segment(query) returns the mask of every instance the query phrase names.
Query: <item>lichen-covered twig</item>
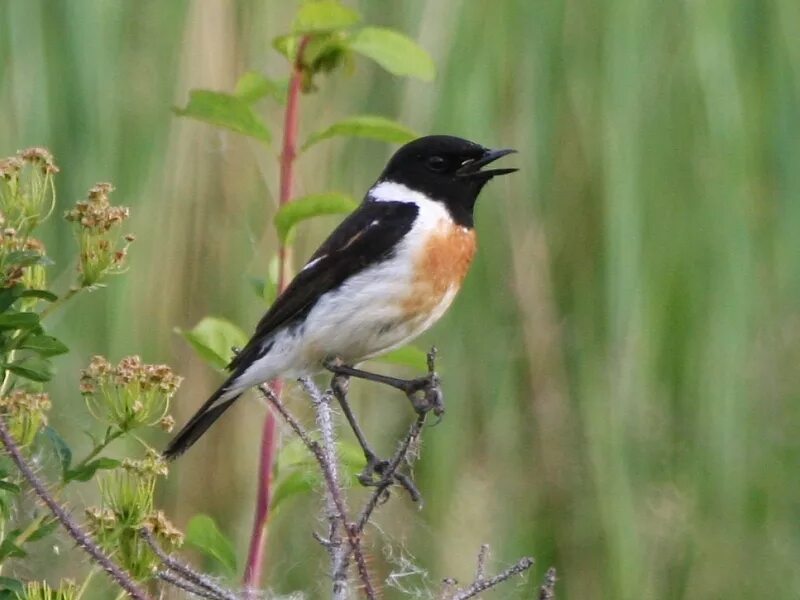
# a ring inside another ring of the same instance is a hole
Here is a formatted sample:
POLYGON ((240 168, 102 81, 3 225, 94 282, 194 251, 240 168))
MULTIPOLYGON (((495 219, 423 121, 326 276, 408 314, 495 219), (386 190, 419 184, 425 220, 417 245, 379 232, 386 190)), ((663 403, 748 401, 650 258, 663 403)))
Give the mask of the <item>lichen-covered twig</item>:
POLYGON ((332 485, 326 487, 325 511, 329 522, 329 534, 324 546, 328 550, 331 561, 331 572, 333 580, 333 600, 346 600, 348 596, 348 590, 347 569, 349 561, 349 554, 347 546, 342 543, 341 530, 346 524, 340 517, 333 489, 341 489, 341 483, 339 479, 338 457, 332 413, 330 405, 332 397, 330 392, 323 394, 310 378, 303 378, 299 380, 301 385, 311 399, 317 414, 317 424, 321 432, 322 452, 330 468, 332 485))
POLYGON ((82 529, 72 518, 65 509, 49 492, 44 482, 39 478, 23 456, 20 449, 11 435, 9 431, 4 418, 0 415, 0 440, 13 461, 23 476, 39 498, 48 508, 78 546, 86 552, 109 576, 116 583, 134 600, 151 600, 149 595, 136 584, 131 575, 115 562, 98 545, 89 534, 82 529))
POLYGON ((369 600, 374 600, 376 596, 375 590, 372 584, 364 555, 361 546, 361 540, 354 527, 351 527, 347 518, 347 512, 341 488, 332 473, 330 465, 319 443, 311 438, 309 434, 296 418, 290 413, 281 400, 272 391, 267 385, 260 385, 259 389, 265 398, 276 410, 314 456, 321 469, 326 486, 336 508, 338 520, 342 525, 350 546, 350 550, 354 556, 363 591, 369 600))
POLYGON ((139 530, 142 537, 166 568, 158 574, 162 579, 193 593, 197 593, 193 589, 198 588, 206 591, 203 597, 212 598, 216 600, 239 600, 239 596, 232 591, 225 588, 216 583, 212 578, 195 570, 171 556, 162 549, 155 539, 150 529, 145 527, 139 530), (165 573, 169 578, 161 576, 165 573), (185 583, 189 585, 179 585, 185 583))
POLYGON ((557 579, 556 569, 552 567, 546 571, 544 582, 540 588, 538 599, 541 600, 555 600, 555 586, 557 579))
POLYGON ((507 569, 492 577, 486 577, 486 564, 489 548, 488 544, 482 544, 478 556, 475 580, 466 587, 454 590, 452 589, 457 583, 453 578, 444 579, 445 589, 441 596, 442 600, 465 600, 475 597, 483 592, 488 590, 527 570, 535 563, 531 557, 524 557, 507 569))

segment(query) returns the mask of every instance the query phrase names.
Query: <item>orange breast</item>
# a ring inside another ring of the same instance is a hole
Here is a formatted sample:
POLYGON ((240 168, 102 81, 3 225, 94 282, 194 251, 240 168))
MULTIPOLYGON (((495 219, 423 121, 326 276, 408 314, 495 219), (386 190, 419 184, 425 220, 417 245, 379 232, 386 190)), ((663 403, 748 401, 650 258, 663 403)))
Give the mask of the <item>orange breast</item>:
POLYGON ((432 234, 416 258, 411 294, 402 302, 403 313, 409 318, 425 318, 437 309, 450 290, 457 290, 466 275, 476 250, 476 237, 473 229, 469 229, 447 222, 432 234))

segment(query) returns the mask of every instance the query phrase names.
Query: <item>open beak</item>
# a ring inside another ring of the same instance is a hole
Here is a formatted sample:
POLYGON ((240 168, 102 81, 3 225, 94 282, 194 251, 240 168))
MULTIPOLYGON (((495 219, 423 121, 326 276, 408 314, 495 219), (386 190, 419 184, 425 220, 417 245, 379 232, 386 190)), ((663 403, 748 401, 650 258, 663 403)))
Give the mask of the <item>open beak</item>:
POLYGON ((495 176, 508 174, 519 170, 515 168, 508 168, 481 170, 481 168, 493 162, 506 155, 517 152, 513 149, 501 149, 499 150, 486 150, 480 158, 469 161, 463 164, 456 172, 456 176, 488 180, 495 176))

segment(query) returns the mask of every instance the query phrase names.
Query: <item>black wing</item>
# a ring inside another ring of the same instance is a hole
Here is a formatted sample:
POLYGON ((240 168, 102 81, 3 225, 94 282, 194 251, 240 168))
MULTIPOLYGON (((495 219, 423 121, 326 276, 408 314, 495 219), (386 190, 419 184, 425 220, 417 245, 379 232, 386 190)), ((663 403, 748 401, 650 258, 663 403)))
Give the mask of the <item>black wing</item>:
POLYGON ((337 227, 312 256, 303 270, 298 273, 285 290, 276 300, 258 324, 255 333, 244 349, 234 357, 228 368, 234 370, 248 366, 264 352, 265 343, 273 332, 282 327, 302 319, 322 295, 338 286, 347 279, 373 264, 391 256, 397 244, 411 228, 418 213, 418 208, 414 203, 392 202, 378 202, 367 199, 337 227))

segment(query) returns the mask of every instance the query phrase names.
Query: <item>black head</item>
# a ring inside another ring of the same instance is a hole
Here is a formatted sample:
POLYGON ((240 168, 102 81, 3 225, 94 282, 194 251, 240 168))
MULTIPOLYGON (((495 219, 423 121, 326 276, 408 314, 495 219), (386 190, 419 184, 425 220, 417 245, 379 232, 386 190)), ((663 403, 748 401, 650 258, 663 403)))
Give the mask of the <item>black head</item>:
POLYGON ((457 223, 471 227, 473 223, 473 210, 478 194, 486 183, 495 176, 511 173, 517 170, 513 168, 493 169, 481 169, 486 165, 514 151, 510 149, 492 150, 462 138, 442 135, 434 135, 416 139, 399 149, 391 159, 380 177, 380 181, 390 181, 402 184, 433 199, 444 203, 457 223))

